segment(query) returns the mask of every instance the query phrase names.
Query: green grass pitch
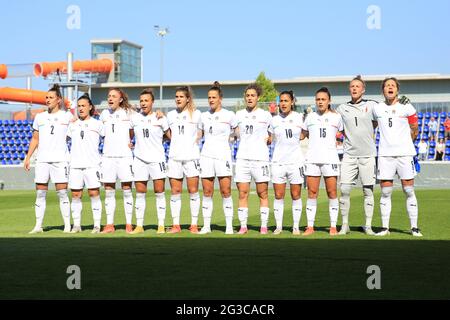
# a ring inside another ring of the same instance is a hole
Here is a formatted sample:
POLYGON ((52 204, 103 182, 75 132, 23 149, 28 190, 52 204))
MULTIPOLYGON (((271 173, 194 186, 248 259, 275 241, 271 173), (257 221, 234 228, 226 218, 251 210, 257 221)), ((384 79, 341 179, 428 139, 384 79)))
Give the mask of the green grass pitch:
MULTIPOLYGON (((329 225, 328 203, 321 189, 316 222, 317 231, 312 237, 293 236, 290 231, 291 219, 290 200, 286 201, 284 219, 285 231, 279 236, 259 234, 259 203, 254 193, 250 195, 249 225, 251 229, 248 235, 225 235, 221 200, 217 191, 214 198, 213 233, 205 236, 193 235, 186 230, 190 222, 190 213, 186 191, 183 196, 182 219, 183 233, 175 235, 156 235, 155 197, 148 195, 144 234, 132 236, 125 233, 123 206, 121 192, 117 192, 116 226, 118 230, 112 235, 91 235, 92 218, 89 200, 85 194, 82 219, 83 233, 74 235, 62 233, 62 221, 55 192, 50 190, 47 199, 47 209, 44 221, 46 233, 35 235, 26 234, 34 227, 34 191, 0 191, 0 299, 283 299, 450 299, 450 199, 448 190, 416 190, 419 206, 419 225, 424 235, 423 239, 413 238, 409 233, 409 221, 405 208, 404 196, 400 190, 393 193, 391 225, 391 236, 383 238, 368 237, 358 229, 364 222, 361 190, 352 191, 350 219, 352 231, 349 235, 331 238, 326 231, 329 225), (70 275, 65 272, 70 264, 81 267, 81 290, 67 290, 66 282, 70 275), (381 290, 369 290, 366 285, 369 265, 379 265, 381 272, 381 290)), ((381 226, 379 208, 377 203, 373 223, 375 231, 381 226)), ((165 224, 171 224, 169 204, 165 224)), ((270 229, 274 229, 273 212, 271 208, 270 229)), ((301 227, 305 225, 307 217, 302 212, 301 227)), ((234 225, 237 230, 239 222, 235 213, 234 225)), ((237 208, 237 195, 234 191, 235 212, 237 208)), ((375 201, 379 202, 379 192, 375 193, 375 201)), ((306 202, 306 192, 303 191, 302 201, 306 202)), ((272 207, 273 193, 271 189, 270 201, 272 207)), ((106 220, 103 210, 102 223, 106 220)))

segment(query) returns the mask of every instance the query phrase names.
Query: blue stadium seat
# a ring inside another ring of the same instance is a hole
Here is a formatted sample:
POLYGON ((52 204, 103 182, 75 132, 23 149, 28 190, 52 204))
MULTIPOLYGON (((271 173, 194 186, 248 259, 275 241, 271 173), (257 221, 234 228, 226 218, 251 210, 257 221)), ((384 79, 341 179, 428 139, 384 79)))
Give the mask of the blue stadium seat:
POLYGON ((7 133, 11 131, 10 127, 9 126, 5 126, 4 124, 3 128, 5 133, 7 133))
POLYGON ((447 140, 446 145, 445 143, 446 148, 450 148, 450 140, 447 140))
POLYGON ((26 153, 25 152, 21 152, 19 156, 20 160, 24 160, 26 157, 26 153))
POLYGON ((421 132, 425 133, 429 133, 429 131, 430 131, 428 126, 424 126, 423 131, 421 132))
POLYGON ((0 126, 0 133, 3 133, 5 130, 3 126, 0 126))
POLYGON ((450 156, 445 156, 444 160, 446 161, 450 161, 450 156))
POLYGON ((448 148, 446 148, 445 153, 446 156, 450 156, 450 149, 448 148))
POLYGON ((2 160, 1 163, 2 165, 6 165, 7 164, 6 160, 2 160))
POLYGON ((8 139, 7 141, 7 139, 2 139, 1 141, 1 145, 6 146, 7 146, 8 139))
POLYGON ((430 119, 431 115, 431 113, 430 112, 426 112, 425 115, 425 119, 430 119))
POLYGON ((27 120, 23 120, 23 124, 24 126, 28 126, 30 122, 27 120))
POLYGON ((439 116, 439 113, 437 112, 432 112, 431 116, 432 115, 433 118, 434 116, 435 120, 437 120, 439 116))
POLYGON ((3 126, 4 121, 1 119, 0 120, 0 126, 3 126))
POLYGON ((7 163, 5 164, 9 165, 13 165, 13 161, 11 160, 7 160, 7 163))
POLYGON ((4 153, 4 159, 7 160, 11 159, 11 153, 7 152, 9 153, 4 153))
POLYGON ((442 132, 440 132, 438 136, 438 139, 444 139, 444 133, 442 132))
POLYGON ((6 126, 4 127, 9 126, 9 120, 4 120, 3 123, 3 125, 6 126))
POLYGON ((418 119, 418 124, 419 128, 422 127, 423 122, 422 119, 418 119))
POLYGON ((17 127, 17 131, 21 133, 21 132, 25 131, 25 129, 23 125, 21 125, 17 127))
POLYGON ((31 133, 33 132, 28 132, 27 134, 27 138, 30 139, 31 139, 33 134, 31 133))
POLYGON ((0 154, 0 162, 2 159, 3 161, 5 157, 3 153, 1 151, 0 154))
POLYGON ((429 117, 428 119, 425 119, 424 122, 425 126, 429 126, 428 125, 430 121, 429 117))
POLYGON ((434 141, 430 141, 429 147, 431 148, 429 149, 434 148, 436 147, 436 142, 434 141))
POLYGON ((19 158, 19 154, 16 152, 12 153, 11 156, 12 160, 17 160, 19 158))
POLYGON ((2 140, 6 138, 6 135, 2 132, 0 132, 0 140, 2 140))
POLYGON ((29 148, 29 145, 25 145, 24 147, 23 145, 23 150, 24 152, 28 152, 29 148))
POLYGON ((15 160, 13 160, 13 165, 20 165, 22 163, 21 160, 17 159, 15 160))
POLYGON ((17 120, 17 125, 19 126, 23 125, 23 121, 21 120, 17 120))
POLYGON ((17 149, 15 145, 11 145, 10 148, 10 152, 12 153, 17 151, 17 149))
POLYGON ((18 132, 14 132, 12 135, 13 139, 18 139, 19 137, 19 136, 18 132))
POLYGON ((23 147, 21 145, 17 145, 16 149, 18 153, 19 152, 23 152, 23 147))
POLYGON ((422 119, 423 117, 423 113, 422 112, 418 112, 417 117, 418 115, 418 119, 422 119))

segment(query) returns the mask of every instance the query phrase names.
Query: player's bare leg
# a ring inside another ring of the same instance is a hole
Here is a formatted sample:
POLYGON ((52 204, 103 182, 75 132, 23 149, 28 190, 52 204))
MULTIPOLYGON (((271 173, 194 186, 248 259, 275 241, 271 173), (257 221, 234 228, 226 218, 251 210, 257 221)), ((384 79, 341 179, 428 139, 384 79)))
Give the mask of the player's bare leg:
POLYGON ((227 177, 219 177, 219 181, 220 191, 222 197, 223 205, 223 209, 226 221, 226 229, 225 234, 229 235, 234 233, 233 228, 233 216, 234 212, 233 205, 233 201, 231 195, 231 176, 227 177))
POLYGON ((198 192, 199 182, 199 177, 197 176, 195 177, 189 177, 185 180, 187 180, 187 186, 190 197, 191 222, 191 225, 189 229, 192 233, 198 233, 198 219, 200 207, 200 197, 198 192))
POLYGON ((256 183, 256 189, 258 196, 260 199, 260 208, 261 224, 260 233, 263 234, 267 234, 268 232, 269 209, 268 192, 268 182, 259 182, 261 183, 256 183))
POLYGON ((275 196, 273 208, 274 208, 274 215, 276 223, 276 228, 272 234, 277 235, 281 234, 282 230, 283 217, 284 211, 284 202, 286 186, 286 183, 280 184, 276 184, 274 183, 273 185, 275 196))
POLYGON ((238 216, 240 223, 241 226, 239 231, 238 234, 246 234, 248 231, 247 223, 248 215, 248 199, 250 188, 250 183, 244 182, 240 182, 236 184, 239 192, 239 197, 238 216))

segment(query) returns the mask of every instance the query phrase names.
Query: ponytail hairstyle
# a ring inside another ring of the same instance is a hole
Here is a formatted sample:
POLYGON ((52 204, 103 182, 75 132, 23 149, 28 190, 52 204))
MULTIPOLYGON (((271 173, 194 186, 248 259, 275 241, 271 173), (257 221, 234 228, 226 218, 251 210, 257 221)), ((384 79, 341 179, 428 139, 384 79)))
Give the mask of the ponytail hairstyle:
POLYGON ((282 95, 289 95, 293 103, 291 109, 293 111, 297 110, 296 109, 295 100, 295 96, 293 91, 291 90, 287 91, 284 91, 279 94, 280 99, 282 95))
POLYGON ((258 97, 259 97, 263 94, 263 90, 261 86, 259 84, 255 83, 250 83, 252 84, 249 84, 246 88, 244 92, 246 93, 248 90, 252 90, 252 89, 256 91, 258 97))
MULTIPOLYGON (((322 87, 318 90, 317 90, 315 94, 318 95, 316 94, 323 92, 321 93, 326 93, 328 96, 330 101, 331 99, 331 94, 328 88, 326 87, 322 87)), ((333 111, 335 111, 331 109, 331 104, 328 105, 328 110, 333 111)))
POLYGON ((366 84, 364 80, 363 80, 361 75, 358 75, 354 77, 350 82, 350 83, 354 81, 358 81, 362 83, 364 89, 365 87, 366 89, 366 84))
POLYGON ((220 83, 217 81, 215 81, 213 85, 208 91, 208 92, 210 91, 214 91, 218 92, 220 98, 223 98, 223 91, 222 91, 220 83))
POLYGON ((91 117, 94 116, 95 112, 95 105, 93 104, 91 99, 88 93, 84 93, 80 98, 79 96, 78 101, 83 100, 87 100, 89 104, 92 108, 90 109, 89 114, 91 117))
POLYGON ((64 110, 66 110, 64 102, 64 100, 61 93, 60 86, 58 84, 54 84, 48 91, 49 92, 54 92, 59 99, 60 97, 60 100, 59 109, 64 110))
POLYGON ((194 95, 192 90, 191 87, 187 86, 183 86, 181 87, 177 87, 175 91, 176 92, 183 92, 188 99, 187 105, 186 107, 188 111, 191 118, 193 114, 196 109, 194 101, 194 95))
POLYGON ((134 111, 134 107, 129 103, 129 99, 127 93, 121 89, 119 88, 110 88, 108 92, 115 91, 119 92, 120 95, 122 100, 119 105, 119 107, 123 108, 127 113, 134 111))

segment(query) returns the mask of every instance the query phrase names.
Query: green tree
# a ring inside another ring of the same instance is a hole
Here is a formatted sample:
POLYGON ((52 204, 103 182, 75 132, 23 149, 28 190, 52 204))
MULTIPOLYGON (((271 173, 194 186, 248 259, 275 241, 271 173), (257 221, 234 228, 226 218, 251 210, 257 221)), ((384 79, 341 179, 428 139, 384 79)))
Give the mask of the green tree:
POLYGON ((261 97, 260 98, 260 102, 274 102, 279 94, 271 80, 266 77, 264 72, 261 72, 258 76, 256 80, 256 83, 260 85, 263 89, 263 93, 261 97))

